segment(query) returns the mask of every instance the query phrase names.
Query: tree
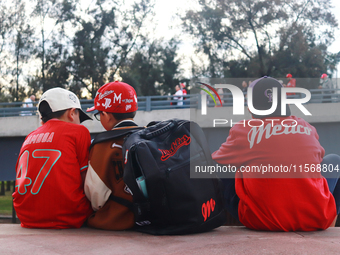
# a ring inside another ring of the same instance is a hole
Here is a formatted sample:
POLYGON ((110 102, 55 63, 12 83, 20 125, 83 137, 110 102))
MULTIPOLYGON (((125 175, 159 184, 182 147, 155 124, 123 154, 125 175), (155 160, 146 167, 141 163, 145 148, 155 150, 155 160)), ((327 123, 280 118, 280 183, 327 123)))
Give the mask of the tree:
POLYGON ((12 24, 13 21, 12 20, 13 16, 11 12, 9 12, 8 7, 7 9, 6 3, 1 0, 0 1, 0 74, 3 70, 3 65, 5 65, 4 60, 4 59, 2 56, 4 49, 5 46, 7 41, 7 37, 10 31, 12 24))
MULTIPOLYGON (((15 44, 15 64, 16 68, 13 74, 15 75, 16 79, 16 84, 15 97, 16 101, 22 101, 26 94, 27 93, 22 93, 19 96, 19 78, 22 71, 22 64, 26 63, 30 56, 31 51, 31 46, 33 43, 32 36, 34 32, 33 28, 29 25, 27 21, 28 19, 26 15, 25 8, 25 4, 20 0, 16 0, 16 9, 14 17, 14 21, 12 29, 13 40, 15 44)), ((23 92, 26 90, 20 90, 23 92)))
MULTIPOLYGON (((197 49, 207 55, 209 60, 209 74, 212 78, 232 74, 235 67, 235 61, 241 61, 243 64, 242 68, 249 76, 253 75, 256 77, 270 74, 276 69, 273 56, 275 52, 282 52, 287 48, 293 36, 301 30, 306 36, 308 47, 313 48, 320 45, 329 46, 334 38, 333 30, 339 25, 330 10, 329 0, 259 0, 255 1, 245 0, 199 0, 200 11, 189 10, 182 18, 184 30, 196 38, 197 49)), ((236 68, 238 75, 244 74, 240 69, 236 68)))
POLYGON ((82 87, 86 88, 91 94, 94 99, 97 89, 105 83, 105 75, 107 72, 107 58, 109 51, 109 47, 104 47, 103 44, 104 33, 108 24, 109 23, 114 22, 114 12, 106 12, 102 10, 102 13, 95 15, 95 23, 82 21, 81 24, 82 28, 75 35, 73 42, 74 49, 73 56, 71 56, 72 70, 72 74, 74 77, 72 87, 80 91, 82 87))
POLYGON ((33 16, 38 17, 39 19, 41 35, 40 50, 36 50, 38 58, 40 58, 41 62, 41 81, 43 89, 43 91, 46 91, 47 89, 43 87, 45 83, 45 63, 46 39, 46 27, 45 29, 46 24, 46 20, 48 17, 50 10, 53 6, 54 4, 55 3, 49 0, 48 1, 42 0, 37 0, 35 8, 33 12, 33 16))
MULTIPOLYGON (((274 77, 285 77, 289 72, 295 77, 304 78, 319 77, 321 73, 325 72, 327 66, 324 60, 326 56, 324 56, 326 47, 323 45, 319 45, 314 47, 310 47, 307 37, 303 32, 301 26, 295 34, 290 37, 286 42, 286 47, 281 50, 274 50, 270 58, 268 56, 268 64, 270 60, 270 64, 271 70, 270 75, 274 77)), ((250 60, 229 61, 226 69, 225 77, 258 77, 256 72, 258 63, 258 58, 250 60)), ((317 84, 313 84, 299 84, 300 87, 316 88, 317 84)))
POLYGON ((9 42, 8 37, 9 39, 11 29, 13 22, 13 13, 9 11, 8 2, 0 0, 0 102, 7 102, 13 99, 8 93, 8 88, 9 82, 7 78, 8 71, 7 67, 9 66, 8 55, 6 53, 9 42))
POLYGON ((108 5, 108 1, 104 0, 96 1, 95 8, 90 9, 88 12, 89 17, 77 17, 81 28, 76 33, 73 43, 74 51, 71 59, 72 65, 72 74, 74 77, 73 85, 77 87, 84 87, 94 98, 97 90, 101 86, 108 80, 114 80, 117 73, 126 60, 128 56, 136 46, 136 42, 142 38, 141 30, 151 11, 153 6, 149 0, 140 0, 136 2, 130 7, 122 5, 120 2, 115 2, 108 5))
MULTIPOLYGON (((8 51, 8 46, 13 45, 10 67, 16 76, 16 80, 9 75, 8 84, 16 84, 19 89, 6 88, 6 82, 1 76, 0 84, 2 91, 6 89, 12 93, 19 91, 19 99, 24 96, 24 92, 35 93, 42 92, 54 87, 62 87, 70 89, 79 96, 94 97, 98 88, 108 81, 118 78, 122 68, 127 66, 126 61, 130 61, 132 57, 142 46, 149 28, 145 26, 146 21, 152 20, 153 0, 139 0, 129 1, 133 4, 125 4, 125 0, 101 0, 93 1, 86 7, 77 0, 34 0, 33 5, 33 12, 26 14, 24 8, 12 8, 16 13, 20 12, 22 24, 17 22, 14 27, 14 14, 7 15, 5 7, 0 11, 3 15, 0 19, 1 36, 0 43, 0 51, 3 47, 8 51), (22 72, 24 63, 31 60, 32 66, 39 65, 34 75, 22 72), (10 30, 16 44, 10 44, 6 37, 10 30), (32 26, 27 26, 34 23, 36 33, 33 34, 32 26), (30 17, 24 23, 25 15, 30 17), (33 52, 27 47, 32 46, 33 52)), ((167 66, 163 73, 154 73, 166 78, 157 78, 157 85, 159 80, 165 79, 153 93, 167 93, 173 85, 174 75, 173 70, 177 68, 174 60, 176 49, 170 46, 164 49, 166 57, 163 67, 167 66)), ((20 7, 18 3, 26 0, 16 0, 16 7, 20 7)), ((150 64, 152 70, 158 69, 151 64, 150 64)), ((0 61, 0 72, 3 64, 0 61)), ((153 51, 158 52, 157 46, 153 51)))
POLYGON ((161 87, 163 94, 173 94, 175 91, 175 87, 179 82, 178 76, 180 72, 179 67, 179 60, 175 58, 177 58, 177 54, 178 46, 179 42, 174 39, 171 39, 167 44, 162 53, 163 59, 162 72, 163 70, 163 83, 161 87))
POLYGON ((41 38, 39 46, 35 51, 36 55, 41 61, 41 70, 35 78, 35 82, 31 80, 31 84, 39 85, 43 91, 45 91, 56 86, 63 87, 67 86, 67 81, 69 77, 69 72, 67 66, 69 65, 68 60, 69 56, 68 54, 69 40, 66 27, 70 28, 72 23, 74 22, 75 17, 74 13, 76 9, 77 0, 37 0, 33 13, 33 16, 39 19, 41 38))
POLYGON ((173 94, 175 90, 175 86, 179 81, 177 76, 179 72, 179 62, 177 59, 176 61, 178 42, 173 39, 166 43, 159 40, 155 40, 150 43, 146 40, 141 48, 129 60, 125 61, 118 74, 122 77, 123 81, 129 84, 135 88, 138 95, 142 95, 146 96, 155 95, 173 94))
POLYGON ((161 49, 156 41, 146 45, 133 55, 130 60, 126 60, 121 67, 119 74, 122 78, 123 82, 127 83, 134 87, 136 91, 138 96, 159 95, 159 92, 157 88, 162 81, 161 58, 161 49))

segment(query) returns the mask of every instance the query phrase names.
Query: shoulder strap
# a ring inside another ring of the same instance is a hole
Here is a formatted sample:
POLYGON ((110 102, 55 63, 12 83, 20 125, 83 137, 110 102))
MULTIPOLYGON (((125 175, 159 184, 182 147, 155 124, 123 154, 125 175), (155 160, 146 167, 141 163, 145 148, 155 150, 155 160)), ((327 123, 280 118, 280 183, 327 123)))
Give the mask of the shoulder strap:
POLYGON ((122 205, 127 207, 128 208, 129 208, 133 213, 134 209, 133 203, 123 198, 115 196, 111 194, 110 193, 109 199, 110 199, 122 205))
POLYGON ((143 203, 135 203, 120 197, 115 196, 111 194, 110 193, 109 199, 122 205, 125 206, 133 212, 135 217, 135 220, 138 221, 145 219, 150 211, 150 204, 148 201, 143 203))
POLYGON ((139 130, 146 129, 143 127, 135 127, 133 128, 121 129, 111 130, 104 132, 101 133, 96 136, 91 145, 91 149, 94 144, 95 144, 108 140, 120 137, 125 136, 129 134, 133 133, 139 130))

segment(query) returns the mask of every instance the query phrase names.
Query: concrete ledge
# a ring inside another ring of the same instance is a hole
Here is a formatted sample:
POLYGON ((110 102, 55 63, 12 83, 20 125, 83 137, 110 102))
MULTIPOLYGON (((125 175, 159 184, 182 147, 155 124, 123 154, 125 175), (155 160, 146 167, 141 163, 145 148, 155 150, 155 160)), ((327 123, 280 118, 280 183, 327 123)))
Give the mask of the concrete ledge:
POLYGON ((331 228, 325 231, 307 232, 267 232, 253 231, 249 230, 244 227, 221 227, 208 233, 180 236, 153 236, 130 231, 105 231, 86 228, 59 230, 28 229, 22 228, 17 224, 0 224, 0 248, 1 254, 117 254, 137 254, 141 255, 164 254, 255 254, 339 254, 340 250, 340 228, 331 228))

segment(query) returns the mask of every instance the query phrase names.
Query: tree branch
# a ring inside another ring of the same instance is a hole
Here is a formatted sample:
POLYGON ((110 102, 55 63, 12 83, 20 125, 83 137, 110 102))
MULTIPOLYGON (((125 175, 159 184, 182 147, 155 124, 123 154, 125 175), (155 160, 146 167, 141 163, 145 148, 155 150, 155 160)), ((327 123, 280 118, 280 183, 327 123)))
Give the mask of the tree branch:
POLYGON ((251 12, 249 12, 248 18, 248 22, 255 37, 256 44, 258 52, 260 64, 260 71, 261 75, 265 75, 264 70, 264 66, 262 54, 258 39, 256 31, 254 26, 251 20, 251 12))

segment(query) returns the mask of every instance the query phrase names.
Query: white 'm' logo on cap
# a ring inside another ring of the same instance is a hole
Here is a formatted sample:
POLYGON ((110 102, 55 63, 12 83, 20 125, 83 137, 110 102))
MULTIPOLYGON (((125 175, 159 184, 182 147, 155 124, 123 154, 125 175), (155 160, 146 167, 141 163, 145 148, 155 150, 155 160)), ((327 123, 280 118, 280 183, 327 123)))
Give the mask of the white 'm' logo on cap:
POLYGON ((105 109, 112 107, 111 106, 111 99, 109 98, 103 98, 105 99, 105 103, 101 105, 104 107, 105 107, 105 109))
POLYGON ((114 102, 112 103, 116 103, 116 100, 119 101, 119 105, 121 103, 121 99, 122 93, 121 93, 117 96, 115 92, 114 95, 114 100, 113 98, 114 102))

